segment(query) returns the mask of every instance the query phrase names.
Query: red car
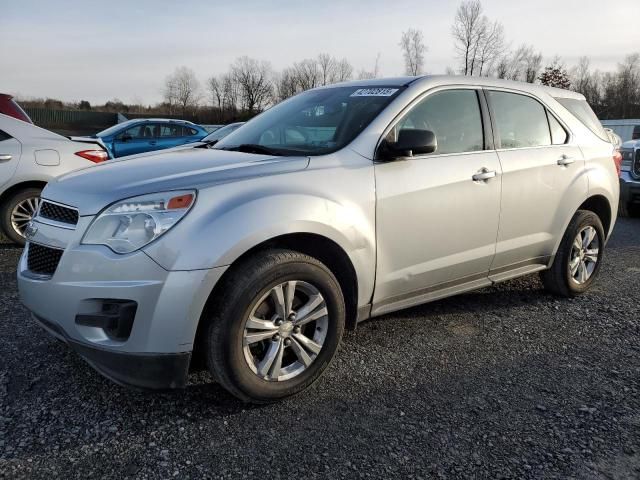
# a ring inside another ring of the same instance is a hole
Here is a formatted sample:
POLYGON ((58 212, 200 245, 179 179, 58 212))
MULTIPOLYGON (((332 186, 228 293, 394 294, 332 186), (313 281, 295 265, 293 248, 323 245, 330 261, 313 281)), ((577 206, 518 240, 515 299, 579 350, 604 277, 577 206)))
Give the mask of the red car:
POLYGON ((29 123, 34 124, 30 118, 27 114, 13 99, 12 95, 4 94, 0 93, 0 113, 4 114, 29 123))

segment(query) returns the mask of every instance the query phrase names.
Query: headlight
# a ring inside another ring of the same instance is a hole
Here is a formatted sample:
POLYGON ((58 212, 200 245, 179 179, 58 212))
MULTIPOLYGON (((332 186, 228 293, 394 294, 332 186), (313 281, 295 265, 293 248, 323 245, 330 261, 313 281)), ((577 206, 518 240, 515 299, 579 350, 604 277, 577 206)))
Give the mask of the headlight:
POLYGON ((151 194, 131 198, 120 201, 108 207, 97 216, 89 227, 82 240, 82 244, 101 244, 110 247, 114 252, 123 254, 132 252, 141 248, 153 241, 174 226, 189 210, 195 201, 196 191, 174 191, 151 194))

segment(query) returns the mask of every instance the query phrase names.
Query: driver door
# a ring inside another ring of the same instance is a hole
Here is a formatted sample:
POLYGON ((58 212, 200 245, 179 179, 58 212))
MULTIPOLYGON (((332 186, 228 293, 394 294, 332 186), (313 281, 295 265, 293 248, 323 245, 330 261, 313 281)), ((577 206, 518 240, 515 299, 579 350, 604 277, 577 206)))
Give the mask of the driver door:
POLYGON ((373 313, 378 314, 412 305, 467 289, 490 284, 488 271, 495 254, 500 208, 501 182, 501 167, 488 132, 483 131, 483 124, 488 125, 486 104, 481 93, 472 88, 456 88, 436 91, 416 102, 390 131, 385 140, 393 142, 401 129, 426 129, 435 134, 438 145, 434 153, 375 164, 377 204, 377 265, 373 313), (478 179, 477 173, 488 173, 485 179, 478 179))

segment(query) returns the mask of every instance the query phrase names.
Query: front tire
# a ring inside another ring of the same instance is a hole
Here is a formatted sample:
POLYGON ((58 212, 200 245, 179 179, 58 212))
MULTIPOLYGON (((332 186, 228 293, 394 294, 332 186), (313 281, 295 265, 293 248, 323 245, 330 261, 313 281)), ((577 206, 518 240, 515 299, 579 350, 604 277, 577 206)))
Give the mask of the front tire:
POLYGON ((585 210, 578 210, 569 224, 561 242, 552 265, 550 269, 541 272, 541 278, 545 289, 554 294, 565 297, 572 297, 583 293, 591 287, 597 276, 603 259, 605 244, 605 233, 600 219, 595 213, 585 210))
POLYGON ((0 221, 3 232, 11 241, 21 246, 25 244, 24 230, 31 219, 35 216, 40 200, 40 196, 42 189, 34 187, 23 189, 13 193, 0 207, 0 221))
POLYGON ((342 336, 345 322, 345 307, 343 295, 337 280, 331 271, 315 258, 291 250, 268 250, 251 257, 234 267, 211 301, 212 307, 205 318, 204 343, 208 367, 214 377, 224 388, 243 401, 261 403, 276 401, 295 394, 307 388, 318 378, 333 358, 342 336))

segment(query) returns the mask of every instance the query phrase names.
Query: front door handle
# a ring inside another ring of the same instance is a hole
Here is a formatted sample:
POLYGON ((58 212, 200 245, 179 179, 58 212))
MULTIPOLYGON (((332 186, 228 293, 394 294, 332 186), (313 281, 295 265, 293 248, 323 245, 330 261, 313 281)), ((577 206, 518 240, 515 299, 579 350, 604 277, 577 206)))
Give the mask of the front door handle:
POLYGON ((150 141, 149 144, 153 146, 156 145, 156 141, 150 141))
POLYGON ((558 158, 557 164, 561 166, 566 166, 571 164, 575 162, 575 159, 566 155, 562 155, 560 158, 559 160, 558 158))
POLYGON ((10 161, 12 159, 12 155, 10 154, 0 154, 0 161, 10 161))
POLYGON ((473 181, 485 181, 485 182, 492 178, 496 177, 496 171, 494 170, 489 170, 486 168, 482 168, 480 171, 472 176, 473 181))

